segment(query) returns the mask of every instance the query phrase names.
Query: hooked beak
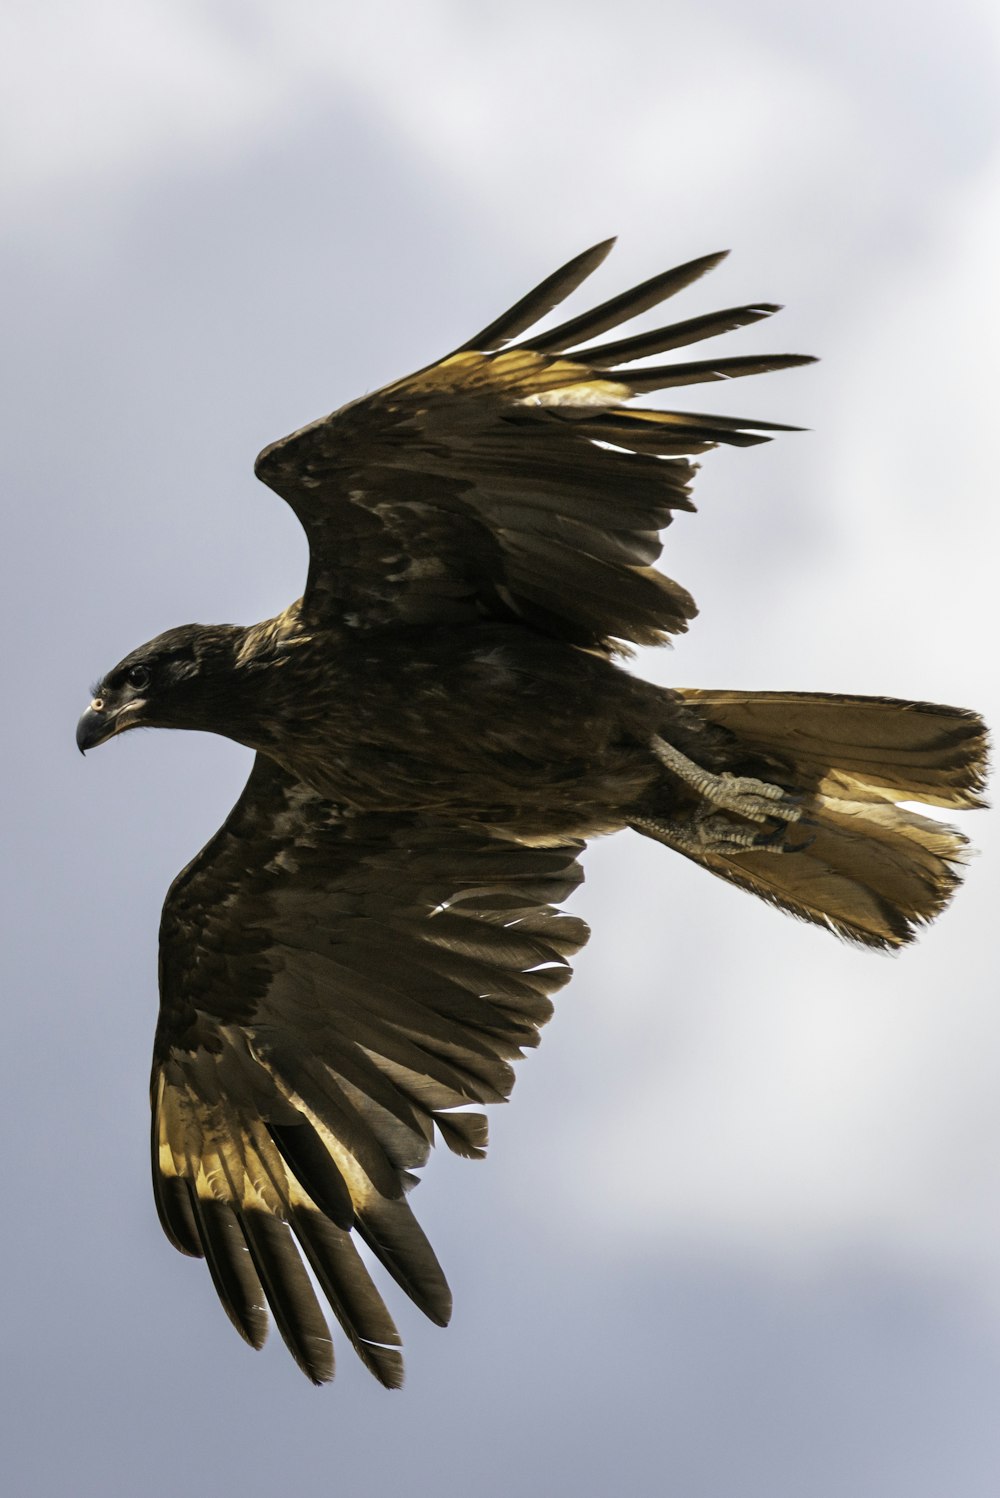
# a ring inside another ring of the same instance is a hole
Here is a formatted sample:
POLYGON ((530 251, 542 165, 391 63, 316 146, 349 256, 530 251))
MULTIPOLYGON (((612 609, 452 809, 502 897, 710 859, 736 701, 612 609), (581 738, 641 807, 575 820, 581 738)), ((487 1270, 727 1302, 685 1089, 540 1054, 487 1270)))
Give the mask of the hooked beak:
MULTIPOLYGON (((130 726, 130 719, 134 714, 126 716, 123 709, 107 711, 101 698, 96 698, 80 718, 76 731, 76 743, 81 753, 98 746, 130 726)), ((130 707, 142 707, 140 703, 132 703, 130 707)))

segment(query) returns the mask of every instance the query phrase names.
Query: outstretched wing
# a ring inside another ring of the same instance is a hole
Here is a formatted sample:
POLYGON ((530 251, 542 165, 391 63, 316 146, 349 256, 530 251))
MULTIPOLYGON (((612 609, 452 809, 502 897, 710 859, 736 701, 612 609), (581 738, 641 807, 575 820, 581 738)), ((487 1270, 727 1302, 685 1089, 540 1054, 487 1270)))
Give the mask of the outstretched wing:
POLYGON ((308 534, 311 557, 304 607, 307 620, 344 619, 355 627, 397 623, 462 622, 484 616, 511 617, 585 648, 627 653, 627 642, 652 645, 685 628, 696 609, 687 591, 651 568, 662 550, 659 535, 676 509, 693 509, 688 494, 696 455, 720 443, 747 445, 768 440, 767 432, 789 429, 767 422, 625 406, 632 397, 661 389, 781 369, 813 361, 798 355, 704 359, 624 371, 622 366, 753 323, 780 309, 766 302, 740 306, 603 344, 590 341, 672 296, 717 264, 723 255, 708 255, 658 276, 562 325, 505 348, 601 264, 613 240, 575 258, 450 356, 264 448, 255 465, 258 476, 289 502, 308 534))
POLYGON ((486 1119, 466 1106, 504 1100, 514 1084, 511 1062, 534 1044, 551 1011, 550 995, 569 978, 568 957, 586 941, 586 925, 551 908, 579 883, 578 844, 538 850, 401 817, 350 816, 259 756, 242 796, 222 829, 171 886, 161 924, 161 1006, 151 1082, 153 1178, 159 1216, 167 1236, 182 1252, 205 1257, 224 1308, 247 1342, 260 1347, 267 1332, 267 1305, 299 1366, 317 1383, 334 1374, 331 1338, 303 1259, 363 1362, 388 1387, 403 1380, 398 1332, 355 1246, 355 1232, 416 1304, 440 1325, 450 1317, 450 1293, 436 1258, 404 1198, 438 1131, 457 1154, 480 1158, 486 1144, 486 1119))

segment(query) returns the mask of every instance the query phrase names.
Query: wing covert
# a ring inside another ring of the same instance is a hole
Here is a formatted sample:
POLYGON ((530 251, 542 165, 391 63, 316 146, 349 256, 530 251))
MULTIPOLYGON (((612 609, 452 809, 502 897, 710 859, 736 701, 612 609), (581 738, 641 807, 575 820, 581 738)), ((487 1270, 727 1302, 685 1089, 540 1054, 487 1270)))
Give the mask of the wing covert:
POLYGON ((450 1293, 436 1258, 404 1199, 438 1132, 453 1151, 474 1158, 485 1153, 485 1118, 467 1106, 506 1099, 514 1080, 511 1062, 533 1045, 551 1012, 551 994, 569 978, 568 958, 587 938, 584 924, 551 908, 579 883, 578 845, 533 850, 460 829, 421 825, 409 818, 347 815, 259 756, 244 793, 225 825, 171 886, 161 924, 161 1006, 151 1082, 154 1191, 164 1231, 179 1250, 205 1258, 225 1309, 245 1340, 260 1347, 267 1331, 267 1306, 298 1365, 317 1383, 333 1376, 333 1346, 305 1262, 355 1349, 372 1373, 390 1388, 403 1381, 398 1332, 355 1246, 355 1231, 421 1310, 443 1325, 450 1314, 450 1293))

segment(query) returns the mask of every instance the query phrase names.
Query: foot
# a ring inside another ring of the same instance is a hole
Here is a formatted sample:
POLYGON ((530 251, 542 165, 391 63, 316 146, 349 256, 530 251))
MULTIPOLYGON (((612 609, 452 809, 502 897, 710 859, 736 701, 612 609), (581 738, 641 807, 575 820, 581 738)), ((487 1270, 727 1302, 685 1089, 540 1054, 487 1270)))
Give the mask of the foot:
POLYGON ((656 838, 678 851, 698 857, 713 854, 727 856, 740 853, 761 851, 778 854, 799 849, 789 847, 784 841, 785 827, 781 824, 764 833, 732 822, 726 815, 694 815, 683 822, 671 822, 662 818, 640 817, 632 819, 629 825, 656 838))
MULTIPOLYGON (((801 798, 794 796, 781 787, 752 777, 735 776, 726 772, 715 774, 705 770, 657 735, 651 739, 652 750, 664 767, 693 789, 713 806, 759 824, 773 817, 784 823, 797 821, 802 815, 801 798)), ((751 842, 743 846, 754 846, 751 834, 751 842)))

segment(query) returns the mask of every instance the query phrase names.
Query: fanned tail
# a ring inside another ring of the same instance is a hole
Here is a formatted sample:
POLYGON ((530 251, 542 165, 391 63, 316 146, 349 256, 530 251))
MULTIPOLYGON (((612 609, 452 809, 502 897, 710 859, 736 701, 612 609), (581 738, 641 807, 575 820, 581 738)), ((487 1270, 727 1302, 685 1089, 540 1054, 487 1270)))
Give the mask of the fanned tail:
POLYGON ((828 927, 844 938, 872 947, 897 948, 907 943, 945 908, 959 883, 968 840, 956 829, 897 803, 914 801, 956 809, 982 806, 987 764, 987 733, 980 717, 969 710, 884 698, 795 693, 740 693, 690 690, 678 694, 700 719, 722 730, 731 752, 730 774, 759 776, 799 797, 799 814, 770 845, 729 850, 678 848, 713 873, 806 920, 828 927))

